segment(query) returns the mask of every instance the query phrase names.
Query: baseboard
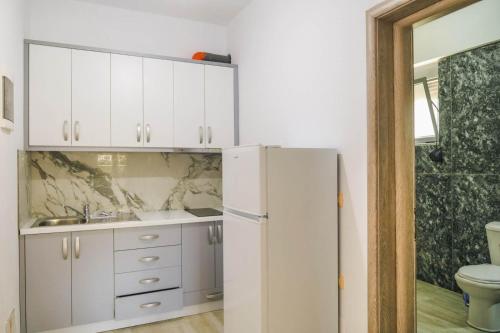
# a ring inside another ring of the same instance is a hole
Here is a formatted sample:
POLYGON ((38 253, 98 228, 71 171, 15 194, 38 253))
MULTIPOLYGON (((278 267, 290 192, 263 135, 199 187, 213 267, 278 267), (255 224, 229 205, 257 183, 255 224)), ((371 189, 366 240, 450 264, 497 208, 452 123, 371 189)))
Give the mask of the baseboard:
POLYGON ((217 301, 197 305, 187 306, 180 310, 171 312, 144 317, 122 320, 117 321, 115 320, 95 323, 86 325, 77 326, 41 332, 45 333, 95 333, 124 328, 172 319, 223 309, 223 301, 217 301))

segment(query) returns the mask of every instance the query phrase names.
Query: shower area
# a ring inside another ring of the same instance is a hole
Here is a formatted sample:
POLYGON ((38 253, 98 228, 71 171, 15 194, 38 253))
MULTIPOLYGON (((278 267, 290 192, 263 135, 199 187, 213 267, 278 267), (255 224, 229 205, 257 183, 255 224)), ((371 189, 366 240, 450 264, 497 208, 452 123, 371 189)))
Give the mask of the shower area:
MULTIPOLYGON (((461 267, 469 265, 487 264, 491 263, 485 227, 490 222, 500 220, 500 34, 497 39, 488 43, 465 48, 459 52, 415 64, 414 98, 415 122, 415 177, 416 199, 415 203, 417 282, 417 332, 481 332, 467 326, 467 297, 458 286, 454 276, 461 267)), ((414 46, 416 55, 419 47, 417 39, 414 46)))

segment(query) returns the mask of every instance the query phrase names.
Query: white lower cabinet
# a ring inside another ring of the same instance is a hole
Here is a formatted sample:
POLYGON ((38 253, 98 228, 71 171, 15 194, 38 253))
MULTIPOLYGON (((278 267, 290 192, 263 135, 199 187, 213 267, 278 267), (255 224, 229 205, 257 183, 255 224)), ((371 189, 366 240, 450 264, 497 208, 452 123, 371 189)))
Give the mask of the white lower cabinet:
POLYGON ((24 236, 24 255, 26 295, 26 325, 28 333, 32 333, 94 323, 139 317, 179 310, 184 307, 222 299, 222 222, 205 222, 180 225, 102 230, 32 235, 24 236))
POLYGON ((112 319, 114 311, 113 270, 113 230, 100 230, 96 231, 34 235, 26 236, 25 244, 26 280, 26 316, 28 333, 61 328, 112 319))
POLYGON ((31 333, 71 326, 71 259, 72 253, 70 233, 58 233, 55 234, 28 235, 25 239, 26 294, 26 312, 27 332, 31 333))
POLYGON ((97 231, 73 232, 72 237, 73 250, 72 265, 72 325, 79 325, 108 320, 112 320, 114 316, 113 264, 113 230, 101 230, 97 231))
POLYGON ((182 282, 184 293, 184 305, 193 305, 218 300, 222 298, 222 274, 218 271, 222 269, 222 225, 217 222, 206 222, 200 223, 186 224, 182 226, 182 282))

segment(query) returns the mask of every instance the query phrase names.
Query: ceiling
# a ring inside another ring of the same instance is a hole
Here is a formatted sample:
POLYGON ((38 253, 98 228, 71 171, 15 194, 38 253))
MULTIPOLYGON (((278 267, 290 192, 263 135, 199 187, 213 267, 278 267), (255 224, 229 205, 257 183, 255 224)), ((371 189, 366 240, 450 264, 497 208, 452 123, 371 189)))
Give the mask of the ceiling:
POLYGON ((252 0, 78 0, 81 1, 126 9, 153 13, 162 15, 171 16, 206 22, 224 25, 228 24, 239 12, 243 8, 252 0))

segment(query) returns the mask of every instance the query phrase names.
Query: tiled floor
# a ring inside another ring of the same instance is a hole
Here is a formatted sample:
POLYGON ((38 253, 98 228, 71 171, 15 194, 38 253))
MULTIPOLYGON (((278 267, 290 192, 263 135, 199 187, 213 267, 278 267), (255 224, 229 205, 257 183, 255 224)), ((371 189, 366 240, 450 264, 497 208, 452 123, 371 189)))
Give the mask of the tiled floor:
POLYGON ((422 281, 417 281, 417 333, 479 333, 481 332, 466 325, 467 312, 466 314, 466 308, 463 303, 462 295, 433 285, 422 281))
POLYGON ((118 330, 107 332, 110 333, 223 333, 223 310, 219 311, 215 311, 187 317, 156 323, 118 330))

